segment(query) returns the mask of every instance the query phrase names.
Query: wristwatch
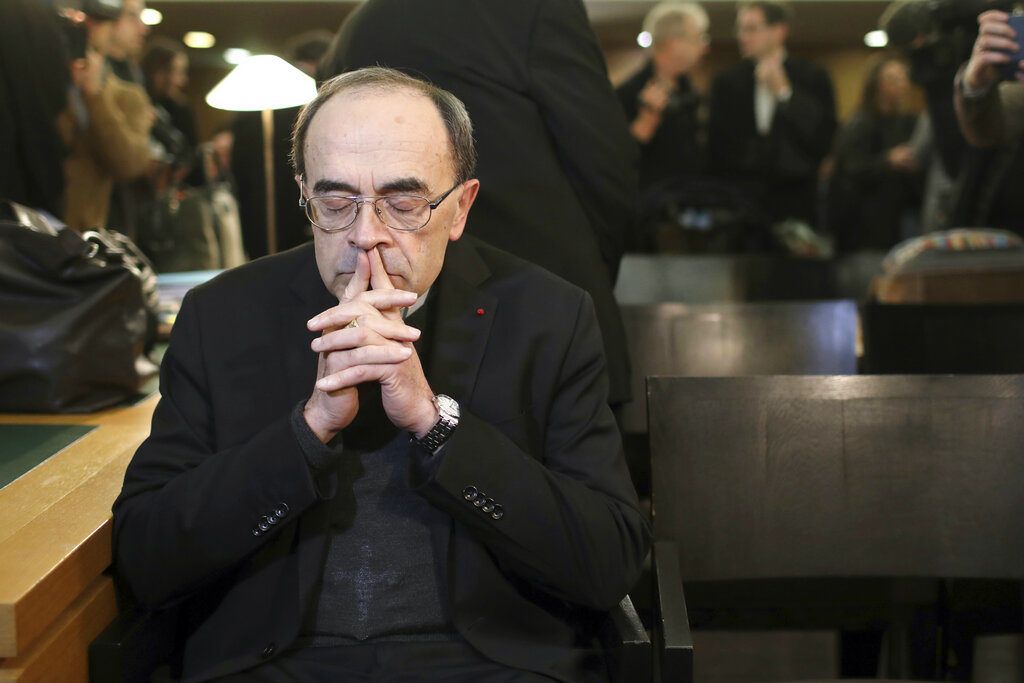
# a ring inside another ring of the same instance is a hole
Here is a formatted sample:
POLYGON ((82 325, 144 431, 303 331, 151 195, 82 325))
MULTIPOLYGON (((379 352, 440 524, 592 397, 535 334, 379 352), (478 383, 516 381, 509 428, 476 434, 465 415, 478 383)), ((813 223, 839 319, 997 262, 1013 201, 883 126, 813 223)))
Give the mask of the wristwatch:
POLYGON ((444 394, 435 394, 432 400, 439 413, 439 419, 429 431, 420 440, 414 437, 412 441, 432 453, 436 452, 450 437, 458 425, 460 416, 460 410, 458 402, 454 399, 444 394))

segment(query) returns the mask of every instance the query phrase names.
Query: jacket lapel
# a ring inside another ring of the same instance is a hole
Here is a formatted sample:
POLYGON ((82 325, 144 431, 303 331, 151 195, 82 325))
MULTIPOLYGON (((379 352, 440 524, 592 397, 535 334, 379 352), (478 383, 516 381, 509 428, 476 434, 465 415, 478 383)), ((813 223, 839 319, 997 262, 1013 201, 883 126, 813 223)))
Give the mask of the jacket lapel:
MULTIPOLYGON (((324 285, 316 265, 312 245, 308 245, 308 258, 302 259, 289 284, 289 295, 279 314, 281 347, 284 356, 285 382, 288 410, 311 394, 316 375, 317 355, 310 348, 310 344, 317 334, 306 329, 306 322, 315 315, 338 303, 324 285)), ((321 576, 328 546, 328 506, 318 503, 305 512, 298 521, 296 545, 300 623, 314 598, 314 590, 321 576)))
POLYGON ((438 282, 438 306, 432 356, 429 366, 426 370, 428 381, 435 392, 451 395, 466 406, 471 402, 476 385, 476 380, 493 321, 498 309, 498 299, 479 286, 492 274, 468 237, 449 245, 443 270, 438 282))
POLYGON ((309 258, 303 259, 289 286, 291 296, 287 304, 282 306, 279 318, 281 322, 281 347, 285 355, 286 387, 289 407, 311 394, 316 375, 317 355, 310 348, 310 343, 318 334, 307 330, 306 323, 313 316, 337 304, 336 300, 324 286, 314 259, 312 245, 308 247, 309 258))

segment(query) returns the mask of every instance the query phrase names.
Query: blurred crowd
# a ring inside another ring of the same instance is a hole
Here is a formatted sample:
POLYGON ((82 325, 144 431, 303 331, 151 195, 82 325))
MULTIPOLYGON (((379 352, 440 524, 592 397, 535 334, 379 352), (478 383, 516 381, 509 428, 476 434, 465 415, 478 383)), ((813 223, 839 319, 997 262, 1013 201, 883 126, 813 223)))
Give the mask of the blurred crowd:
MULTIPOLYGON (((890 42, 867 66, 857 110, 840 123, 832 81, 824 67, 787 51, 793 9, 781 2, 756 0, 737 3, 735 35, 740 60, 700 85, 692 78, 710 51, 710 19, 699 3, 672 1, 654 5, 643 23, 644 64, 613 90, 622 111, 603 112, 611 92, 603 59, 584 14, 578 28, 588 35, 565 43, 581 54, 563 56, 566 74, 583 64, 603 74, 605 82, 591 90, 577 84, 576 103, 538 91, 530 93, 554 142, 559 178, 565 177, 613 280, 621 252, 670 250, 748 252, 799 251, 813 255, 887 250, 903 239, 950 227, 989 226, 1024 233, 1024 194, 1015 190, 1024 174, 1020 66, 1008 56, 1020 48, 1009 5, 998 0, 896 0, 879 20, 890 42), (640 193, 632 215, 618 214, 633 177, 609 170, 611 162, 636 166, 640 193), (607 147, 628 136, 636 153, 607 147), (589 149, 572 149, 571 138, 586 140, 589 149)), ((242 240, 201 263, 220 268, 268 253, 260 114, 247 112, 201 141, 188 94, 189 54, 180 42, 149 35, 140 17, 144 0, 5 0, 0 5, 0 197, 45 210, 77 229, 116 227, 173 268, 182 241, 210 240, 231 230, 242 240)), ((369 64, 385 58, 451 87, 435 53, 427 51, 408 64, 382 40, 362 47, 353 27, 388 9, 386 0, 374 1, 374 8, 354 12, 334 40, 324 31, 297 37, 288 48, 291 63, 320 79, 357 66, 337 58, 357 45, 369 64)), ((288 248, 309 239, 309 223, 294 205, 295 189, 287 160, 290 130, 298 109, 275 111, 276 215, 279 248, 288 248)), ((545 262, 541 226, 530 248, 485 217, 478 221, 486 238, 559 270, 567 265, 545 262)), ((495 107, 472 112, 478 132, 503 128, 500 119, 515 112, 495 107)), ((538 155, 514 160, 537 168, 538 155)), ((492 173, 485 139, 483 173, 492 173)), ((464 40, 458 47, 470 55, 475 48, 464 40)), ((460 93, 474 109, 472 89, 460 93)), ((544 187, 565 181, 550 175, 544 187)), ((517 19, 498 17, 508 27, 517 19)))
POLYGON ((824 68, 787 53, 792 10, 782 2, 739 2, 735 27, 741 62, 715 75, 707 96, 696 92, 691 78, 709 49, 709 19, 697 2, 665 2, 654 7, 645 19, 643 36, 649 44, 647 64, 617 89, 641 149, 642 214, 633 242, 640 249, 714 248, 741 251, 792 250, 791 233, 810 251, 833 253, 887 250, 905 238, 952 227, 989 226, 1024 232, 1024 205, 1016 188, 1024 172, 1019 126, 1000 124, 1021 118, 1013 103, 1023 74, 1009 55, 1020 48, 1010 22, 1010 3, 941 0, 932 2, 901 0, 889 6, 879 23, 888 33, 889 49, 875 56, 866 71, 858 107, 841 126, 837 121, 832 82, 824 68))

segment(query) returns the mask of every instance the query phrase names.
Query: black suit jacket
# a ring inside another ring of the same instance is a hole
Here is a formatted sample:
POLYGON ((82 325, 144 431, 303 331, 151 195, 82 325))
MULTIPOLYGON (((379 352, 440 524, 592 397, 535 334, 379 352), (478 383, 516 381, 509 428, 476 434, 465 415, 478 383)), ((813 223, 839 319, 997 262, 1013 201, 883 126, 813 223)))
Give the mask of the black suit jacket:
MULTIPOLYGON (((639 178, 642 191, 646 191, 667 180, 696 174, 702 171, 704 164, 698 141, 698 112, 700 97, 691 84, 688 76, 682 75, 675 80, 677 89, 670 98, 661 116, 661 121, 653 137, 646 143, 640 144, 639 178)), ((654 75, 653 65, 649 62, 616 89, 616 93, 628 121, 634 121, 640 112, 639 95, 654 75)))
POLYGON ((594 300, 608 359, 611 402, 622 403, 630 397, 628 352, 621 318, 613 294, 614 280, 637 205, 637 148, 607 77, 603 57, 580 0, 369 0, 347 18, 321 68, 322 77, 380 64, 423 77, 458 96, 465 104, 474 123, 481 188, 467 225, 468 233, 539 265, 588 291, 594 300))
MULTIPOLYGON (((420 448, 409 444, 411 487, 453 518, 449 533, 434 538, 435 551, 448 558, 449 596, 455 627, 473 646, 496 661, 571 681, 596 612, 612 607, 636 581, 649 537, 621 452, 621 442, 607 402, 604 361, 590 299, 584 292, 529 264, 467 238, 450 246, 443 271, 430 296, 438 296, 431 358, 423 360, 431 387, 459 399, 463 416, 436 469, 420 467, 420 448), (499 519, 473 504, 470 486, 503 508, 499 519)), ((313 477, 289 421, 290 412, 311 393, 317 367, 304 321, 335 303, 319 279, 311 244, 231 271, 188 293, 161 368, 161 396, 150 435, 133 458, 114 509, 115 561, 121 575, 141 603, 155 608, 183 601, 188 623, 184 655, 185 679, 202 680, 251 667, 292 643, 313 600, 327 549, 327 498, 351 494, 349 475, 313 477)))
POLYGON ((833 89, 828 73, 814 64, 790 57, 783 63, 793 91, 790 100, 777 106, 768 135, 763 137, 757 130, 754 109, 755 80, 754 61, 747 59, 717 76, 713 82, 709 123, 709 165, 712 172, 729 178, 749 180, 764 186, 766 200, 770 208, 778 209, 773 219, 785 217, 784 213, 798 211, 798 217, 814 217, 814 191, 818 167, 830 150, 837 125, 833 89))

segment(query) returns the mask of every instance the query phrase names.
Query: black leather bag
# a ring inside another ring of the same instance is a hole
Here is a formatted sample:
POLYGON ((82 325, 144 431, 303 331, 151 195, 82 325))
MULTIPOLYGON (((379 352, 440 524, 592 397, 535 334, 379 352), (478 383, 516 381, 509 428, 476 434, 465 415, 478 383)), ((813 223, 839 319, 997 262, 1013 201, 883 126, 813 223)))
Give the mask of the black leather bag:
POLYGON ((56 226, 43 214, 12 203, 0 203, 0 412, 89 412, 113 405, 137 393, 154 368, 143 353, 152 330, 151 314, 156 302, 155 275, 145 258, 127 238, 113 231, 76 232, 56 226))

